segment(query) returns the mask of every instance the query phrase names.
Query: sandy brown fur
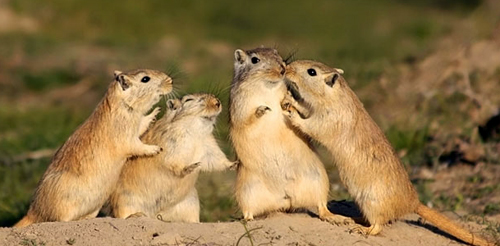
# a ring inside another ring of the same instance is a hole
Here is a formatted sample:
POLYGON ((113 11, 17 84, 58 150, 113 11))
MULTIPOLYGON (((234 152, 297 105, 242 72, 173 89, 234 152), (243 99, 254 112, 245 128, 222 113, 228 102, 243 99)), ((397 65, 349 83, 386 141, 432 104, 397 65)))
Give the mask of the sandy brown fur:
POLYGON ((165 115, 141 138, 144 143, 157 144, 164 147, 164 151, 158 155, 150 157, 136 158, 127 162, 122 171, 117 187, 111 196, 109 206, 114 217, 125 218, 139 214, 167 221, 190 222, 199 222, 199 202, 195 184, 200 170, 207 171, 228 169, 235 164, 228 160, 217 144, 216 140, 212 134, 216 118, 221 111, 220 101, 211 94, 194 94, 185 96, 180 100, 170 100, 166 103, 168 108, 165 115))
POLYGON ((161 150, 160 146, 143 144, 138 137, 145 132, 159 110, 155 109, 151 114, 145 116, 146 112, 159 100, 161 95, 168 93, 172 90, 172 79, 162 72, 143 69, 127 73, 115 72, 115 79, 110 85, 105 96, 87 120, 75 131, 55 154, 50 164, 41 179, 34 193, 32 202, 26 216, 14 226, 20 227, 39 222, 50 221, 67 221, 95 217, 112 190, 118 178, 121 169, 127 158, 134 156, 145 156, 158 154, 161 150), (151 79, 146 83, 140 82, 146 75, 151 79))
POLYGON ((317 209, 320 218, 334 223, 343 222, 345 218, 331 214, 326 207, 329 188, 328 177, 323 165, 311 145, 308 138, 296 133, 295 129, 287 124, 281 112, 280 102, 286 95, 286 86, 284 82, 284 62, 275 49, 259 48, 253 50, 245 51, 235 50, 235 68, 230 97, 230 136, 240 163, 237 176, 235 196, 245 220, 250 220, 259 215, 278 210, 290 210, 298 208, 310 208, 317 209), (256 63, 252 63, 255 57, 260 60, 256 63))
POLYGON ((408 213, 417 213, 425 219, 431 222, 439 228, 464 241, 476 245, 488 245, 487 241, 468 232, 435 211, 422 205, 405 169, 382 131, 369 115, 356 95, 349 87, 339 71, 317 62, 311 61, 295 61, 287 66, 286 78, 289 88, 293 91, 283 102, 285 113, 289 118, 292 124, 308 135, 322 143, 331 152, 339 171, 339 176, 371 225, 367 228, 358 227, 359 231, 366 234, 375 235, 381 231, 383 225, 408 213), (313 74, 309 69, 315 69, 313 74))

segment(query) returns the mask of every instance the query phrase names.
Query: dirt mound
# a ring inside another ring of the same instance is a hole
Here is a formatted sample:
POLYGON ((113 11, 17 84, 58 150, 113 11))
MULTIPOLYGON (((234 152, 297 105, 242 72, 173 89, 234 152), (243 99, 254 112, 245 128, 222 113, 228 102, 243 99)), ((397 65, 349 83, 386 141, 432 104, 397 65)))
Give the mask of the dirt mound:
MULTIPOLYGON (((424 225, 417 221, 418 216, 413 215, 404 220, 394 223, 383 231, 381 236, 374 236, 366 237, 356 234, 348 233, 350 226, 335 226, 305 214, 276 214, 265 219, 249 222, 245 225, 240 222, 190 224, 184 223, 166 223, 154 219, 144 218, 122 220, 124 219, 100 218, 89 220, 70 222, 40 223, 22 229, 14 228, 0 228, 0 245, 7 245, 251 245, 250 239, 246 235, 250 234, 253 245, 396 245, 400 246, 435 245, 461 245, 460 243, 439 232, 433 232, 433 226, 424 225)), ((481 230, 481 226, 472 222, 461 224, 474 231, 481 230)))

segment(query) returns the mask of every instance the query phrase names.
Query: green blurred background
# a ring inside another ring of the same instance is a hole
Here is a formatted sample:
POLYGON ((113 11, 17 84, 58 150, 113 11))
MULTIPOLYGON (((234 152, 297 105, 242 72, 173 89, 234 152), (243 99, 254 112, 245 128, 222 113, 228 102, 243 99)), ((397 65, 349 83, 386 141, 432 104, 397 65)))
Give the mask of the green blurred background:
MULTIPOLYGON (((434 0, 266 1, 194 1, 126 0, 116 1, 36 0, 0 0, 0 226, 11 226, 25 213, 36 184, 49 163, 52 154, 89 115, 104 93, 115 69, 124 71, 139 68, 151 68, 165 71, 173 75, 177 95, 201 91, 213 93, 221 98, 226 110, 233 63, 233 51, 238 48, 249 49, 262 45, 277 48, 284 57, 295 53, 295 59, 314 59, 345 70, 345 77, 388 136, 403 160, 424 202, 443 210, 463 210, 473 214, 497 216, 500 211, 498 141, 488 141, 478 136, 478 126, 483 125, 498 112, 498 83, 500 76, 500 64, 494 59, 488 63, 492 69, 471 69, 466 76, 448 67, 431 71, 424 69, 433 57, 449 57, 458 54, 478 43, 497 40, 500 8, 495 0, 434 0), (442 173, 453 173, 457 165, 471 171, 457 176, 464 188, 456 190, 431 186, 439 183, 442 173), (458 82, 468 80, 474 94, 469 93, 458 82), (479 158, 465 158, 477 149, 479 158), (418 91, 413 86, 420 81, 424 89, 418 91), (422 78, 420 74, 429 72, 435 77, 422 78), (477 109, 475 97, 482 103, 481 109, 477 109), (455 148, 465 144, 471 148, 455 148), (489 106, 484 111, 486 98, 489 106)), ((241 216, 232 195, 235 172, 203 174, 198 182, 202 221, 227 221, 241 216)), ((338 180, 335 167, 324 150, 319 148, 329 172, 332 184, 331 199, 351 199, 338 180)), ((227 137, 227 112, 225 109, 218 120, 216 135, 229 158, 235 158, 227 137)), ((485 57, 499 54, 486 52, 485 57)))

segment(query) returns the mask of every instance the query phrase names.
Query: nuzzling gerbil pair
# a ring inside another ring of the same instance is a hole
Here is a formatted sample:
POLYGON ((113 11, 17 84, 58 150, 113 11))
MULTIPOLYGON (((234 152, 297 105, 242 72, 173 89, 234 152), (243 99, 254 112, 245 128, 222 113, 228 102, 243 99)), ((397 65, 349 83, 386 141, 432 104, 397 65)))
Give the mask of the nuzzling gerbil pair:
POLYGON ((164 221, 187 222, 199 222, 199 201, 195 184, 200 170, 207 171, 228 169, 234 167, 237 163, 229 161, 221 150, 212 134, 216 118, 221 111, 222 107, 219 99, 209 94, 192 94, 180 98, 167 101, 167 111, 141 139, 145 143, 162 145, 165 150, 158 155, 147 158, 136 158, 129 160, 123 169, 115 189, 107 205, 111 215, 117 218, 124 218, 142 216, 157 218, 164 221))
POLYGON ((290 92, 282 103, 285 115, 293 126, 322 144, 330 151, 334 159, 342 181, 370 224, 370 227, 358 227, 353 229, 367 235, 377 235, 388 222, 399 218, 409 213, 416 213, 442 230, 465 242, 474 245, 492 245, 486 240, 467 231, 438 212, 425 206, 418 200, 418 196, 409 179, 408 175, 392 147, 381 130, 369 115, 356 95, 348 86, 342 75, 343 70, 331 68, 321 63, 307 60, 291 62, 286 68, 286 82, 290 92))
POLYGON ((334 223, 343 223, 348 219, 339 215, 333 215, 327 208, 329 185, 328 177, 324 167, 307 136, 298 132, 285 121, 281 108, 281 102, 287 93, 287 89, 284 82, 285 64, 283 60, 275 49, 259 48, 250 51, 235 50, 234 73, 230 95, 230 137, 240 163, 238 167, 235 191, 235 196, 245 220, 251 220, 256 216, 275 211, 286 211, 304 208, 316 209, 320 218, 334 223))
POLYGON ((154 109, 149 115, 145 115, 155 103, 159 101, 161 95, 166 94, 172 91, 172 79, 167 75, 161 72, 153 70, 142 69, 126 73, 115 71, 115 80, 110 84, 106 94, 89 118, 74 132, 56 153, 40 181, 33 196, 32 202, 26 216, 14 226, 22 227, 35 223, 49 221, 69 221, 96 217, 99 211, 111 193, 118 179, 121 170, 127 159, 131 157, 156 155, 162 151, 161 146, 144 144, 139 138, 149 127, 160 109, 154 109))

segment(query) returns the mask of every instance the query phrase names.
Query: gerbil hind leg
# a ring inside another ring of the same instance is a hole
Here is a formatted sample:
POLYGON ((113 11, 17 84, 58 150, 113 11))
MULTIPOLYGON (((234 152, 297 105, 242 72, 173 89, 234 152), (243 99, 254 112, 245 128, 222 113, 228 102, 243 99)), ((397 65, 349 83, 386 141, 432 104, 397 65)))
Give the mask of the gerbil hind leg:
POLYGON ((365 236, 372 235, 377 235, 382 231, 382 227, 380 224, 376 223, 368 227, 358 225, 350 229, 349 228, 349 233, 357 233, 361 234, 365 236))
POLYGON ((99 208, 98 210, 94 211, 93 212, 81 217, 80 220, 91 219, 96 218, 99 212, 99 208))
POLYGON ((166 222, 177 222, 200 223, 200 208, 198 195, 196 189, 193 187, 188 195, 181 201, 173 206, 161 211, 157 215, 156 219, 166 222))
POLYGON ((243 215, 243 219, 247 221, 253 220, 255 216, 284 209, 290 209, 290 204, 289 199, 286 199, 285 197, 278 193, 270 191, 267 186, 257 179, 249 179, 251 180, 246 180, 245 185, 237 190, 237 198, 240 209, 243 215))
POLYGON ((139 135, 142 135, 148 130, 152 123, 154 123, 156 120, 156 116, 160 111, 160 107, 156 107, 149 115, 144 116, 141 120, 139 127, 139 135))
POLYGON ((126 219, 137 218, 143 217, 147 217, 147 215, 145 213, 141 212, 137 212, 135 213, 130 215, 126 217, 126 219))
POLYGON ((331 213, 328 209, 325 202, 318 205, 318 215, 320 219, 336 225, 344 225, 353 224, 354 222, 355 221, 351 218, 340 215, 331 213))
POLYGON ((136 209, 133 207, 123 206, 119 206, 112 209, 113 213, 112 212, 113 217, 118 218, 120 218, 124 219, 136 214, 140 214, 142 212, 136 212, 140 209, 136 209))
POLYGON ((251 221, 255 219, 254 218, 253 213, 249 211, 245 211, 244 213, 243 211, 243 220, 247 221, 251 221))

